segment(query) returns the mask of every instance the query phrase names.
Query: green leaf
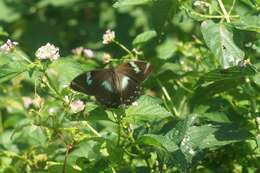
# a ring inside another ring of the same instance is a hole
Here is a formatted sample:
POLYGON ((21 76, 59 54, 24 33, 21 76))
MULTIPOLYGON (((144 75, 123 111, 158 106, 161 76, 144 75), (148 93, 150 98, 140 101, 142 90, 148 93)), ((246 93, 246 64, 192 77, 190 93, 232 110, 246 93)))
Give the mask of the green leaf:
POLYGON ((205 149, 206 148, 213 148, 223 146, 232 143, 242 141, 249 139, 253 137, 248 131, 242 129, 238 129, 238 128, 231 124, 221 124, 217 126, 212 125, 208 124, 210 125, 198 126, 199 127, 194 126, 190 128, 187 132, 188 137, 190 138, 190 142, 193 148, 205 149))
MULTIPOLYGON (((177 50, 176 41, 176 40, 171 39, 167 39, 166 41, 159 45, 158 46, 156 52, 157 50, 158 58, 159 58, 164 60, 172 58, 172 57, 177 50)), ((161 67, 162 70, 165 68, 161 67)), ((176 63, 173 65, 177 65, 176 63)))
POLYGON ((20 74, 28 70, 27 64, 26 64, 22 61, 12 61, 12 62, 5 64, 1 65, 0 68, 0 83, 10 80, 20 74))
POLYGON ((50 0, 45 0, 41 1, 36 5, 42 8, 46 6, 50 5, 58 7, 63 6, 69 6, 73 4, 74 2, 74 4, 78 2, 79 1, 81 0, 54 0, 56 1, 50 0))
POLYGON ((233 38, 233 34, 231 30, 224 24, 223 23, 219 23, 217 24, 212 21, 208 20, 209 21, 204 21, 201 25, 201 31, 203 35, 203 37, 207 45, 214 54, 219 60, 220 63, 222 67, 226 69, 227 68, 239 64, 237 63, 243 59, 245 54, 244 53, 240 48, 235 45, 233 38))
POLYGON ((15 10, 14 8, 10 7, 7 5, 6 4, 4 1, 0 1, 0 11, 1 9, 0 21, 8 22, 12 22, 16 20, 20 17, 21 14, 17 11, 19 10, 15 10))
POLYGON ((118 8, 122 7, 131 6, 139 5, 148 4, 152 2, 152 0, 118 0, 117 2, 113 4, 113 7, 118 8))
POLYGON ((109 154, 109 159, 111 163, 119 163, 117 164, 123 163, 123 159, 124 161, 123 156, 124 152, 122 148, 121 147, 117 147, 119 146, 113 141, 107 140, 107 151, 109 154))
POLYGON ((161 34, 164 28, 167 24, 172 19, 174 14, 176 13, 178 8, 179 8, 179 2, 176 0, 159 0, 157 1, 153 1, 152 10, 152 14, 151 19, 154 27, 157 32, 161 34))
POLYGON ((77 164, 76 163, 77 159, 82 158, 82 157, 86 158, 90 160, 99 160, 101 157, 100 149, 102 144, 102 142, 97 141, 89 139, 90 140, 84 140, 80 142, 80 143, 76 145, 76 148, 72 150, 68 159, 68 164, 72 166, 77 164))
POLYGON ((0 29, 0 36, 8 36, 9 35, 1 26, 0 29))
POLYGON ((223 123, 229 123, 231 122, 227 116, 227 115, 221 112, 211 112, 207 113, 203 113, 199 114, 199 118, 204 118, 208 121, 223 123))
POLYGON ((260 15, 254 15, 256 16, 250 15, 243 15, 241 16, 240 16, 239 20, 233 22, 233 23, 237 29, 245 30, 249 31, 253 31, 259 33, 260 33, 260 15))
POLYGON ((136 47, 138 46, 142 46, 157 36, 157 35, 156 31, 152 30, 148 31, 146 31, 138 35, 137 36, 133 41, 133 45, 136 47))
POLYGON ((173 152, 177 150, 178 150, 178 146, 174 143, 175 142, 168 137, 169 136, 155 135, 151 134, 147 134, 147 135, 142 136, 138 139, 138 143, 145 145, 152 146, 156 148, 159 148, 167 150, 169 152, 173 152))
POLYGON ((96 66, 95 65, 90 63, 88 64, 81 64, 74 60, 69 58, 64 58, 66 59, 60 59, 52 63, 49 67, 47 71, 47 73, 50 78, 55 86, 60 90, 70 85, 70 82, 79 74, 92 69, 96 66))
POLYGON ((204 74, 199 80, 197 84, 199 86, 206 82, 212 82, 228 80, 232 81, 235 80, 239 79, 243 77, 251 76, 256 74, 256 68, 252 65, 249 64, 245 66, 237 66, 229 68, 224 70, 222 69, 217 69, 204 74))
POLYGON ((194 124, 196 120, 198 115, 196 114, 190 114, 186 119, 178 122, 175 128, 169 131, 166 135, 167 136, 172 140, 178 145, 179 145, 181 141, 182 141, 186 134, 189 128, 194 124))
POLYGON ((127 122, 138 123, 146 121, 153 121, 160 120, 167 117, 171 116, 171 115, 165 108, 160 105, 158 99, 153 98, 148 96, 142 96, 138 101, 137 99, 138 106, 130 106, 126 111, 126 117, 124 117, 124 120, 127 122))

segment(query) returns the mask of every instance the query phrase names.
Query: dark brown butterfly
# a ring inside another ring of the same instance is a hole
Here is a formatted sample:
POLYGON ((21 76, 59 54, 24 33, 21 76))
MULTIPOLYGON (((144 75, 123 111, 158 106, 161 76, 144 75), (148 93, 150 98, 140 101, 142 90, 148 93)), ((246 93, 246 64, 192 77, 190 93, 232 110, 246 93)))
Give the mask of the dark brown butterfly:
POLYGON ((149 63, 142 61, 132 61, 127 63, 124 63, 114 68, 105 69, 97 70, 90 71, 79 75, 72 81, 70 86, 73 90, 85 93, 86 94, 95 96, 98 101, 102 104, 108 107, 117 107, 121 105, 128 105, 135 101, 140 96, 141 92, 141 84, 152 71, 152 67, 149 63))

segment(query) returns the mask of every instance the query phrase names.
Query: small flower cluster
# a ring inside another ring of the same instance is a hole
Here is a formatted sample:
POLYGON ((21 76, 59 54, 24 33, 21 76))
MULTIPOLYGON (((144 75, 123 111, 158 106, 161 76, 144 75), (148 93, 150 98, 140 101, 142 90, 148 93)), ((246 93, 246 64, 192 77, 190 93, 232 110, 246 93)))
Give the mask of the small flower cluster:
POLYGON ((83 111, 85 107, 85 105, 83 101, 79 100, 75 100, 70 103, 70 108, 73 113, 77 113, 83 111))
POLYGON ((110 62, 111 60, 111 55, 108 53, 104 53, 103 56, 103 63, 106 64, 110 62))
POLYGON ((67 105, 68 103, 71 111, 71 112, 76 113, 80 112, 84 110, 85 106, 84 102, 80 100, 77 100, 71 101, 69 97, 67 95, 64 97, 64 101, 67 105))
POLYGON ((75 55, 80 56, 84 55, 82 56, 89 58, 94 58, 95 57, 95 53, 90 49, 81 47, 76 47, 78 48, 72 49, 72 53, 75 55))
POLYGON ((18 44, 18 42, 12 41, 9 39, 0 47, 0 51, 4 53, 9 53, 13 51, 18 44))
POLYGON ((42 98, 38 97, 34 98, 34 99, 30 97, 24 96, 26 97, 22 97, 22 102, 23 100, 24 107, 28 109, 29 107, 33 105, 34 106, 38 108, 39 108, 44 104, 44 100, 42 98))
POLYGON ((111 30, 107 30, 105 33, 104 35, 103 33, 103 44, 108 44, 112 42, 115 38, 115 32, 111 30))
POLYGON ((42 46, 37 50, 35 54, 37 58, 41 60, 48 59, 52 61, 57 60, 60 56, 59 52, 59 48, 55 47, 53 44, 47 43, 46 45, 42 46))

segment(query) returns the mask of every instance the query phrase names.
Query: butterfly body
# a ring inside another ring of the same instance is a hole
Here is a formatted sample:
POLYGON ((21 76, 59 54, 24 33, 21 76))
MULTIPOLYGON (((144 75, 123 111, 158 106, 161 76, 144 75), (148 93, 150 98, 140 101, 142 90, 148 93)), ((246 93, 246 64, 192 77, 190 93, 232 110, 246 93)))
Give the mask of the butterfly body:
POLYGON ((142 61, 133 61, 126 63, 122 64, 114 68, 97 70, 90 71, 82 74, 76 77, 71 83, 71 88, 77 91, 82 92, 86 94, 95 96, 98 101, 102 104, 108 107, 117 107, 121 105, 128 105, 135 101, 139 97, 141 93, 141 84, 150 73, 152 69, 151 65, 149 63, 142 61))

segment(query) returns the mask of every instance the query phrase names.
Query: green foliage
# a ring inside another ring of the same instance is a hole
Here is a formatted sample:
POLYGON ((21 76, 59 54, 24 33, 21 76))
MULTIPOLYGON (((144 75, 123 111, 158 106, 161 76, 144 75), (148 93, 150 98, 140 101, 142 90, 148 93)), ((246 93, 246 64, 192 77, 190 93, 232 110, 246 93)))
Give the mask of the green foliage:
POLYGON ((172 173, 183 172, 259 172, 260 144, 260 38, 259 1, 247 0, 211 0, 196 1, 164 0, 116 0, 112 2, 105 0, 94 1, 76 0, 39 0, 35 1, 3 0, 0 3, 0 38, 1 42, 0 55, 0 173, 19 173, 23 172, 34 173, 104 173, 135 172, 139 173, 158 172, 172 173), (95 69, 108 68, 133 59, 148 61, 153 65, 153 72, 143 84, 143 95, 132 105, 109 109, 99 104, 93 97, 73 91, 69 86, 72 80, 81 73, 95 69), (36 50, 48 42, 58 47, 61 56, 57 60, 39 59, 35 54, 36 50), (115 39, 108 44, 102 44, 102 34, 108 29, 115 31, 115 39), (19 45, 4 45, 6 39, 17 40, 19 45), (111 58, 108 64, 103 57, 103 53, 109 53, 111 58), (77 53, 70 51, 79 46, 86 50, 77 49, 77 53), (9 53, 2 50, 9 46, 9 53))

